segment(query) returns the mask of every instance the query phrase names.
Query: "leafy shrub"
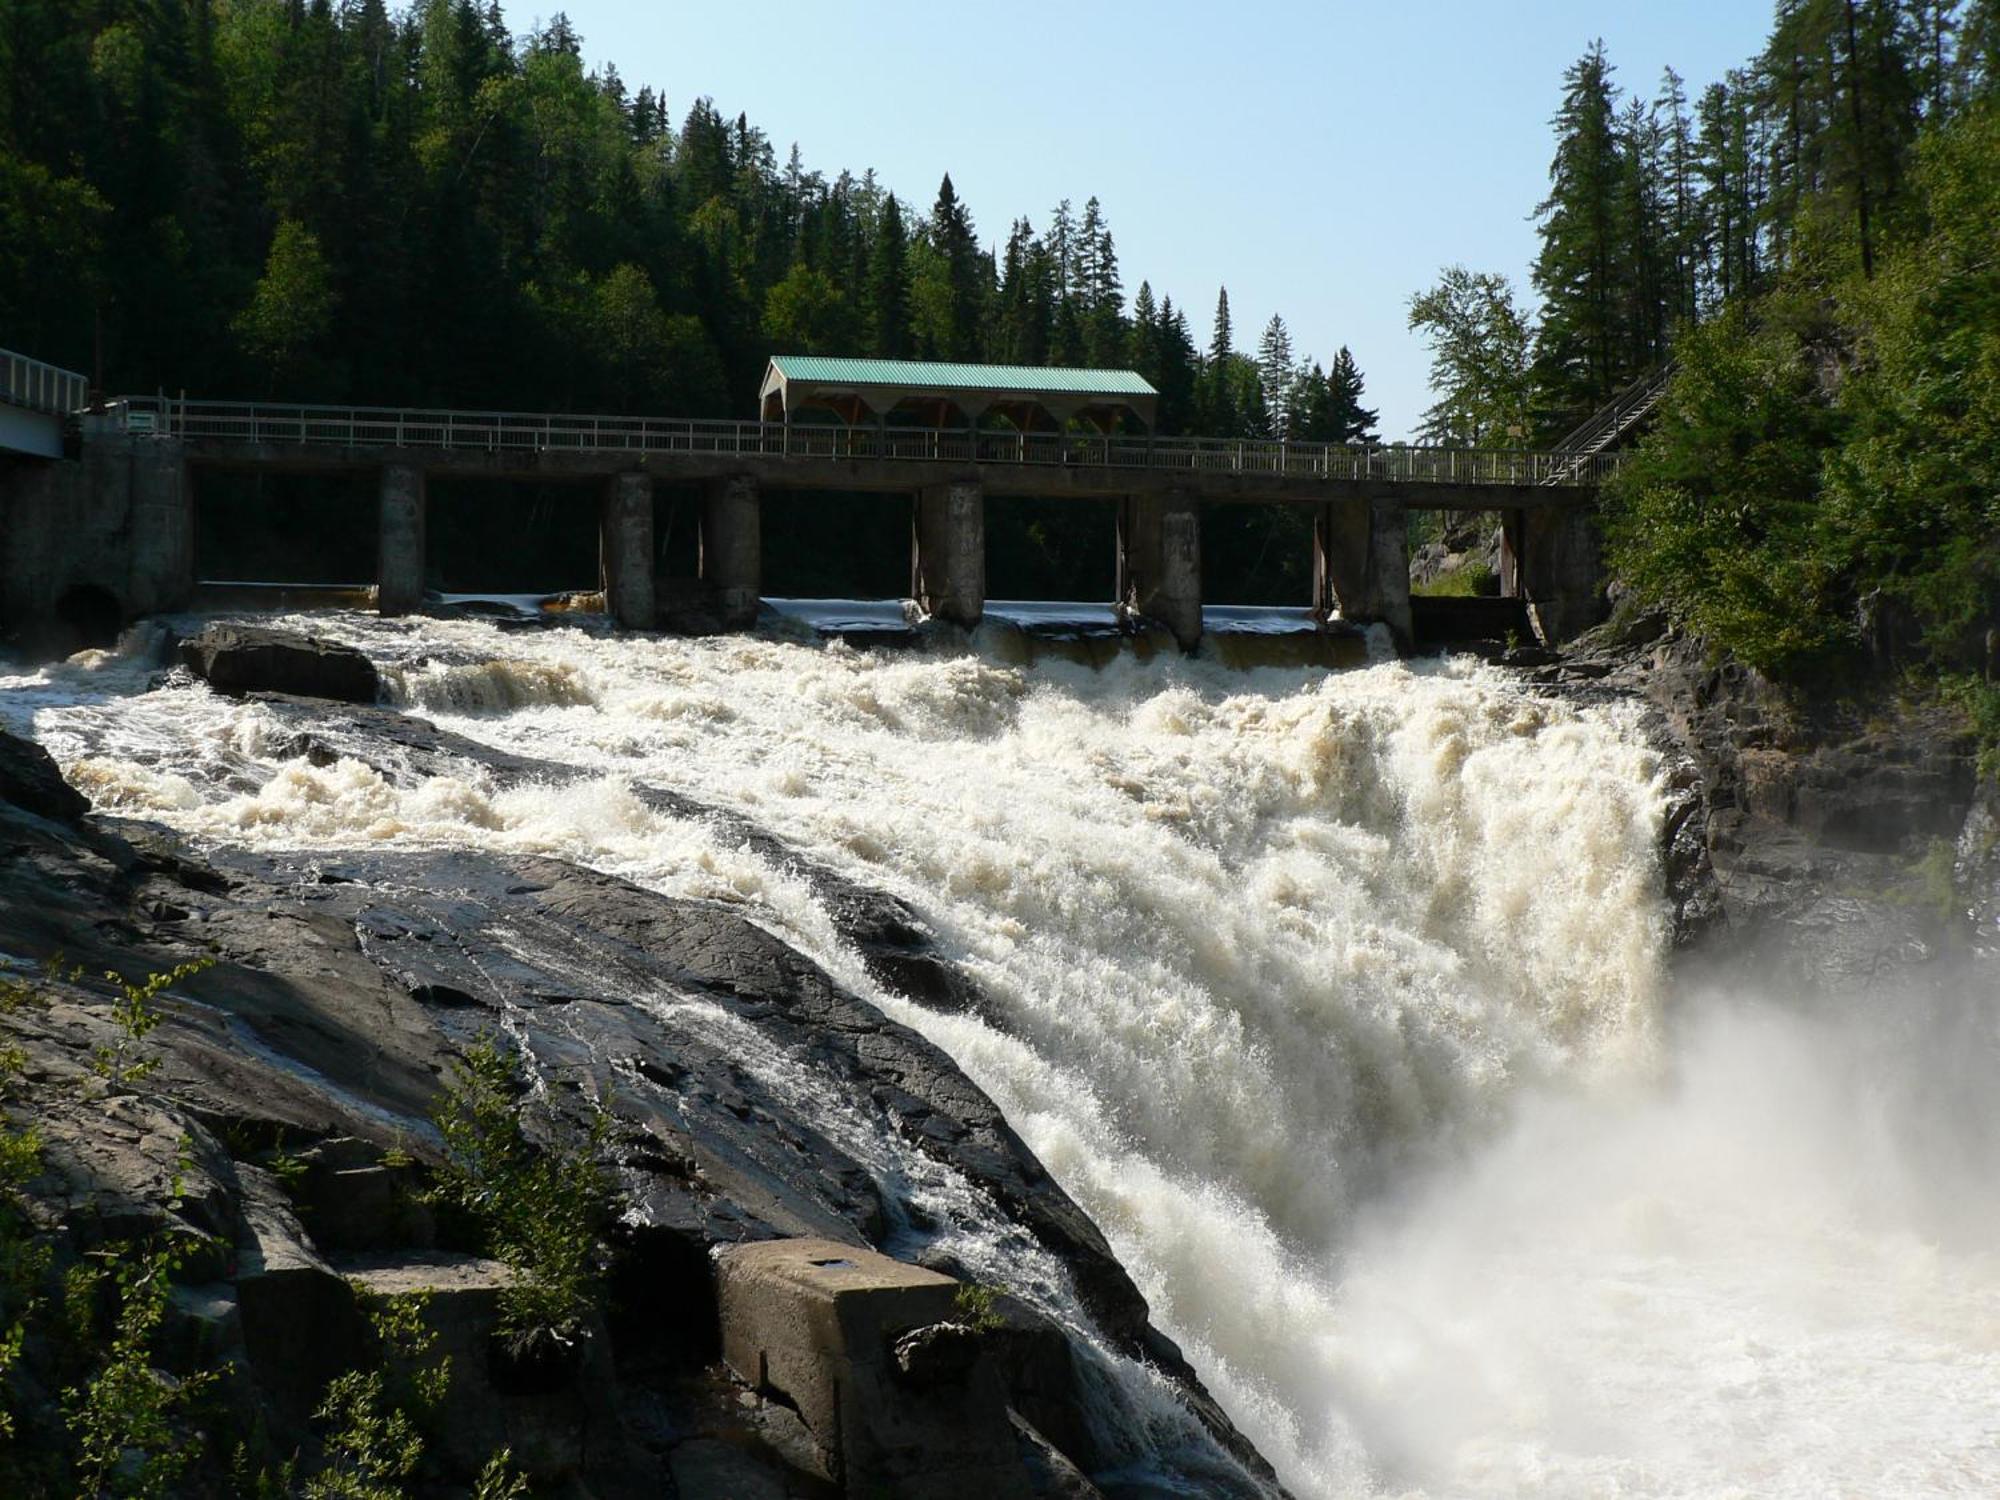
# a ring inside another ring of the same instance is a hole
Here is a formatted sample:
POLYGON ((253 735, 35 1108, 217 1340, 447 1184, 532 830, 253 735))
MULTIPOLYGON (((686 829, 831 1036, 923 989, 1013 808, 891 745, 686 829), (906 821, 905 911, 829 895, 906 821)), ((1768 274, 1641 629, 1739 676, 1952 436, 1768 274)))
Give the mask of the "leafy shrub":
POLYGON ((593 1153, 608 1122, 600 1112, 587 1149, 574 1152, 538 1150, 523 1130, 519 1098, 523 1085, 517 1058, 488 1042, 470 1049, 455 1068, 434 1117, 444 1140, 446 1161, 436 1194, 469 1214, 482 1229, 492 1251, 517 1274, 501 1300, 502 1328, 518 1354, 549 1338, 566 1347, 578 1337, 595 1295, 596 1230, 607 1209, 608 1190, 593 1153))

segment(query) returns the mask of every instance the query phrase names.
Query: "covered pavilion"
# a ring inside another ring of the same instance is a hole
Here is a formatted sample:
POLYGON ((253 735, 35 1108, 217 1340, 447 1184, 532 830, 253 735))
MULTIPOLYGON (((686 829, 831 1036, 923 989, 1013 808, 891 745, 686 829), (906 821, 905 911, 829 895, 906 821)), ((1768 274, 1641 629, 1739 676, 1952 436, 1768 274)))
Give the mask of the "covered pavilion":
POLYGON ((1133 371, 963 364, 939 362, 777 355, 771 358, 760 392, 760 414, 763 421, 789 423, 806 411, 829 413, 849 426, 915 423, 940 428, 977 428, 986 416, 1004 417, 1018 432, 1063 431, 1073 419, 1108 433, 1128 414, 1150 434, 1155 426, 1158 392, 1145 379, 1133 371))

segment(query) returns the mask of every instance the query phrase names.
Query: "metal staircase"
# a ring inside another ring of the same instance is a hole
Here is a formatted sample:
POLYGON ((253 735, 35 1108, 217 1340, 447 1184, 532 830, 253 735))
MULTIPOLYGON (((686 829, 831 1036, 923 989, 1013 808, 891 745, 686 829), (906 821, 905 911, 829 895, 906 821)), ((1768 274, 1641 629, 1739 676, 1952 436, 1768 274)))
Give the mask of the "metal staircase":
POLYGON ((1625 388, 1555 445, 1556 461, 1544 484, 1569 484, 1589 466, 1589 460, 1613 447, 1643 422, 1662 401, 1677 365, 1670 360, 1625 388))

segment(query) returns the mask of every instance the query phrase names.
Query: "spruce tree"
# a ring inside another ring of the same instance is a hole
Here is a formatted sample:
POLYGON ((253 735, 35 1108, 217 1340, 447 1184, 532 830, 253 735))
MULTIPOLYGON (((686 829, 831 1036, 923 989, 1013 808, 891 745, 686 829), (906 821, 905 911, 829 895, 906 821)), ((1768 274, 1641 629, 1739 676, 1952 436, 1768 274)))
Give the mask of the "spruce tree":
POLYGON ((1199 418, 1209 436, 1229 437, 1238 435, 1239 413, 1231 370, 1234 354, 1232 344, 1233 333, 1226 286, 1219 290, 1210 344, 1201 377, 1199 401, 1199 418))
POLYGON ((1362 375, 1348 346, 1342 345, 1324 382, 1327 388, 1327 441, 1344 444, 1372 444, 1380 441, 1376 426, 1379 412, 1363 406, 1364 384, 1362 375))
POLYGON ((909 351, 909 246, 898 199, 891 193, 883 201, 869 259, 867 304, 873 350, 879 357, 906 358, 909 351))
POLYGON ((1294 389, 1298 379, 1291 339, 1282 316, 1274 313, 1266 326, 1260 339, 1257 360, 1262 406, 1268 414, 1272 434, 1281 438, 1288 436, 1294 389))
POLYGON ((1536 381, 1550 410, 1551 431, 1566 428, 1602 403, 1630 374, 1630 301, 1621 284, 1630 270, 1624 258, 1632 241, 1623 224, 1620 189, 1626 173, 1616 127, 1617 90, 1600 40, 1564 73, 1565 93, 1554 122, 1558 141, 1550 170, 1551 192, 1537 209, 1543 243, 1533 269, 1533 283, 1544 302, 1536 353, 1536 381))
POLYGON ((978 357, 981 332, 981 270, 972 221, 947 174, 942 179, 927 230, 930 245, 942 261, 947 304, 939 337, 939 356, 954 360, 973 360, 978 357))
POLYGON ((1133 369, 1158 389, 1161 376, 1161 331, 1159 327, 1159 311, 1150 283, 1142 280, 1134 300, 1129 352, 1129 359, 1133 369))

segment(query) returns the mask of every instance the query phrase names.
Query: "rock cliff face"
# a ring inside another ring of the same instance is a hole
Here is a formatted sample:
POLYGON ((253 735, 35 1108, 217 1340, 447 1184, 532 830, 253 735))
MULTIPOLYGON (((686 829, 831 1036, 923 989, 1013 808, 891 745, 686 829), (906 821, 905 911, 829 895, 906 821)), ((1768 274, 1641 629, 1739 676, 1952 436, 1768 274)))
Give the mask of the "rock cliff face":
MULTIPOLYGON (((1214 1493, 1268 1493, 1269 1471, 1208 1398, 1095 1228, 952 1060, 730 908, 655 894, 558 861, 464 853, 198 857, 160 827, 89 815, 38 747, 0 737, 0 950, 38 997, 4 1020, 26 1060, 21 1079, 45 1147, 31 1201, 70 1255, 146 1233, 202 1237, 176 1301, 170 1343, 235 1372, 235 1402, 270 1430, 310 1445, 313 1403, 365 1347, 355 1291, 428 1291, 432 1321, 457 1370, 438 1459, 447 1478, 503 1444, 544 1481, 603 1495, 731 1496, 822 1492, 781 1459, 792 1412, 779 1392, 735 1390, 720 1372, 712 1250, 780 1236, 805 1236, 922 1259, 933 1226, 885 1180, 871 1139, 894 1137, 951 1182, 995 1205, 1022 1241, 1059 1258, 1107 1345, 1166 1373, 1215 1442, 1214 1493), (601 1320, 564 1371, 527 1380, 486 1354, 507 1269, 476 1255, 415 1191, 442 1154, 431 1114, 455 1058, 497 1036, 523 1059, 532 1131, 554 1146, 595 1140, 617 1186, 601 1320), (157 1069, 133 1085, 108 1082, 90 1065, 97 1049, 123 1046, 104 986, 71 977, 27 978, 32 962, 57 953, 84 975, 142 975, 205 954, 215 966, 176 986, 144 1048, 157 1069)), ((1042 1475, 1039 1492, 1096 1493, 1081 1477, 1115 1462, 1086 1421, 1095 1355, 1051 1319, 1003 1297, 982 1340, 1018 1429, 1023 1475, 1042 1475)), ((977 1004, 970 984, 931 954, 921 924, 895 901, 810 870, 869 962, 944 1003, 977 1004)), ((480 754, 501 777, 560 772, 479 752, 418 720, 369 706, 273 697, 309 756, 330 719, 377 737, 403 775, 423 775, 427 757, 480 754)))
POLYGON ((1602 626, 1559 655, 1521 663, 1548 690, 1586 698, 1614 693, 1650 704, 1655 736, 1671 758, 1672 803, 1664 861, 1688 969, 1708 968, 1806 993, 1851 993, 1979 961, 1994 951, 1994 791, 1978 784, 1972 736, 1951 715, 1933 706, 1912 706, 1881 690, 1849 697, 1786 692, 1738 663, 1709 661, 1701 646, 1651 614, 1602 626))

